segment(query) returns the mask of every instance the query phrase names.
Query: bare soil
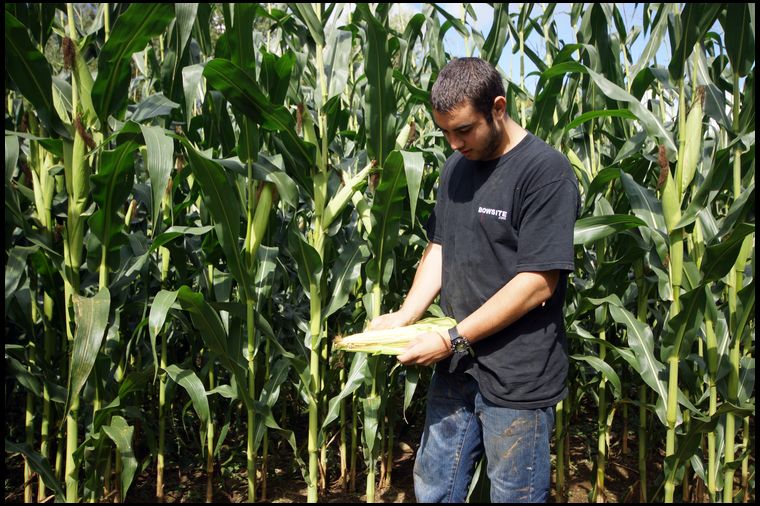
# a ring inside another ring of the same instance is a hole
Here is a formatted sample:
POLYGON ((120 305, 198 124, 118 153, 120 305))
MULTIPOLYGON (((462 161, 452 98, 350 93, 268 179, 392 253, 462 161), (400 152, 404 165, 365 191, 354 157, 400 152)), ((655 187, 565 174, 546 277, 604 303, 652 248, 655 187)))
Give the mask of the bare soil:
MULTIPOLYGON (((589 503, 594 478, 594 462, 596 458, 595 413, 591 409, 580 413, 570 426, 570 454, 567 484, 567 498, 557 498, 553 475, 550 502, 589 503)), ((617 415, 610 438, 611 443, 606 464, 604 502, 639 502, 639 478, 637 458, 638 453, 635 426, 630 429, 625 451, 623 450, 621 421, 617 415)), ((292 458, 292 449, 285 443, 274 438, 269 460, 266 494, 263 498, 261 488, 257 492, 257 500, 276 503, 306 503, 307 491, 305 483, 292 458)), ((245 441, 239 436, 233 440, 229 436, 216 462, 213 483, 213 502, 226 503, 247 502, 247 487, 245 467, 245 441)), ((165 472, 165 501, 172 503, 206 502, 207 475, 201 464, 203 459, 197 455, 190 455, 187 449, 174 456, 175 462, 170 461, 165 472)), ((413 424, 403 429, 397 440, 392 473, 392 486, 376 491, 376 502, 391 503, 415 503, 412 475, 415 453, 419 445, 421 427, 413 424)), ((337 469, 329 468, 328 473, 329 485, 326 491, 320 491, 319 502, 338 503, 365 502, 366 473, 357 475, 356 491, 343 491, 337 469)), ((23 502, 23 460, 19 455, 10 459, 6 458, 5 483, 5 502, 23 502)), ((155 503, 155 468, 152 463, 142 472, 138 473, 128 493, 128 502, 155 503)), ((661 484, 663 453, 655 449, 650 455, 648 466, 648 485, 650 498, 661 484)), ((689 498, 677 497, 678 502, 707 502, 707 495, 700 496, 692 483, 689 498)), ((337 445, 334 441, 327 459, 332 463, 338 461, 337 445)), ((552 467, 556 470, 556 451, 552 448, 552 467)), ((296 431, 297 441, 304 441, 305 437, 296 431)), ((357 460, 361 469, 362 458, 358 455, 357 460)), ((112 502, 112 496, 100 502, 112 502)), ((754 469, 754 453, 750 462, 754 469)), ((753 490, 749 501, 754 502, 753 490)))

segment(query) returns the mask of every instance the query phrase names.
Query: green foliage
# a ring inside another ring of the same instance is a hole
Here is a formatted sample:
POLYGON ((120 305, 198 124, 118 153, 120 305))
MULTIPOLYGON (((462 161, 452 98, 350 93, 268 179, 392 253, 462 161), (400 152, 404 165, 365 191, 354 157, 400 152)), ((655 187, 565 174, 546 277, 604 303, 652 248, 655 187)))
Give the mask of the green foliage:
MULTIPOLYGON (((452 28, 465 38, 468 49, 495 64, 507 51, 521 69, 521 81, 506 83, 509 116, 567 155, 578 178, 583 204, 575 229, 576 266, 566 294, 570 399, 599 403, 598 449, 608 446, 613 418, 632 403, 654 415, 645 430, 657 455, 667 434, 678 444, 663 460, 663 488, 644 487, 647 500, 671 500, 677 476, 720 477, 740 465, 727 418, 754 416, 754 85, 754 4, 643 4, 644 25, 627 28, 616 4, 570 5, 573 40, 559 40, 557 6, 525 4, 518 11, 497 3, 488 34, 476 31, 472 3, 457 18, 434 3, 400 21, 386 4, 275 4, 105 4, 91 11, 76 3, 77 54, 73 69, 63 69, 60 48, 69 29, 65 5, 7 4, 5 13, 6 41, 6 321, 7 409, 16 424, 15 404, 30 391, 36 418, 60 429, 74 399, 82 399, 75 453, 80 497, 98 499, 109 454, 121 455, 121 501, 132 483, 163 452, 156 432, 159 397, 180 410, 187 430, 170 435, 200 455, 208 449, 190 434, 204 435, 207 422, 223 426, 211 457, 229 454, 229 434, 246 426, 235 407, 244 406, 254 414, 250 426, 254 451, 285 441, 307 483, 316 487, 318 477, 305 461, 306 442, 278 422, 309 407, 317 446, 355 430, 371 477, 378 457, 388 455, 397 411, 420 414, 430 369, 395 367, 388 357, 332 353, 332 336, 362 332, 371 316, 398 308, 408 290, 425 243, 424 225, 431 212, 442 166, 450 149, 434 124, 428 101, 435 77, 449 59, 443 40, 452 28), (525 58, 537 68, 536 89, 526 89, 525 58), (669 61, 654 60, 667 36, 674 53, 669 61), (630 58, 637 37, 646 38, 637 62, 630 58), (97 69, 90 104, 88 76, 97 69), (668 427, 668 414, 676 412, 676 427, 668 427), (266 231, 254 236, 255 217, 266 231), (78 264, 85 246, 90 262, 78 264), (65 410, 43 410, 52 401, 65 410), (648 401, 631 401, 634 390, 648 401)), ((5 458, 21 454, 60 500, 65 490, 51 468, 52 456, 24 443, 21 426, 9 426, 5 458)), ((572 402, 557 434, 565 434, 581 402, 572 402)), ((475 497, 487 497, 487 483, 481 479, 475 497)), ((603 492, 603 479, 596 478, 593 495, 603 492)))

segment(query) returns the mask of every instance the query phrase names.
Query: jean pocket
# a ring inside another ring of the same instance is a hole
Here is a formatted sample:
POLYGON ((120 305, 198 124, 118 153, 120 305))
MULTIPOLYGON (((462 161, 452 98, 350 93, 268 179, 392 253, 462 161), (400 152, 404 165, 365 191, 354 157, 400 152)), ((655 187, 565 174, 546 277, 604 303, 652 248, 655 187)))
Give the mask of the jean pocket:
POLYGON ((442 372, 436 369, 433 374, 430 388, 428 392, 428 397, 432 399, 453 400, 461 401, 464 400, 472 400, 477 388, 477 383, 470 375, 463 373, 449 373, 445 371, 442 372))

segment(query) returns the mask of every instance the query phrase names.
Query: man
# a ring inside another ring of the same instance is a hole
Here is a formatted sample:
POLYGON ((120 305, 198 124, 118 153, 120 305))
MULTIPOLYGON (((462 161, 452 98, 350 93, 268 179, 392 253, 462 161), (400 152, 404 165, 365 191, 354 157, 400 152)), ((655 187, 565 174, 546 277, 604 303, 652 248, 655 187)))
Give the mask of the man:
POLYGON ((492 502, 547 501, 550 482, 550 438, 554 422, 554 406, 568 394, 565 384, 568 365, 564 329, 563 306, 568 272, 574 269, 573 232, 579 201, 577 180, 566 158, 512 120, 506 112, 506 96, 499 73, 488 63, 477 58, 460 58, 448 63, 441 71, 430 93, 434 119, 455 152, 447 160, 441 175, 436 206, 426 227, 430 242, 424 252, 410 290, 400 310, 374 318, 369 328, 391 328, 410 324, 421 317, 440 291, 442 308, 459 323, 448 334, 428 333, 419 335, 398 359, 402 364, 436 365, 428 394, 426 422, 414 470, 415 493, 419 502, 464 502, 475 466, 485 451, 492 502))

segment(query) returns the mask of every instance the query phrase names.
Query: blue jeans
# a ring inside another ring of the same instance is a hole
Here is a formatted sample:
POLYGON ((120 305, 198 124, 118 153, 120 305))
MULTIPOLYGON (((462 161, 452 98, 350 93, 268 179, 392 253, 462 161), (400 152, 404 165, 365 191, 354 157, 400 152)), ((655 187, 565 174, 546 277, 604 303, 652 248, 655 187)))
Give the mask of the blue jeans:
POLYGON ((434 372, 428 394, 426 419, 421 445, 414 464, 414 483, 417 502, 444 502, 465 503, 475 467, 485 451, 488 476, 491 482, 490 496, 493 503, 525 502, 546 502, 549 496, 550 478, 550 439, 554 423, 554 407, 520 410, 497 406, 480 395, 477 383, 470 375, 462 373, 449 374, 434 372))

